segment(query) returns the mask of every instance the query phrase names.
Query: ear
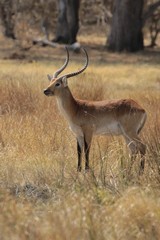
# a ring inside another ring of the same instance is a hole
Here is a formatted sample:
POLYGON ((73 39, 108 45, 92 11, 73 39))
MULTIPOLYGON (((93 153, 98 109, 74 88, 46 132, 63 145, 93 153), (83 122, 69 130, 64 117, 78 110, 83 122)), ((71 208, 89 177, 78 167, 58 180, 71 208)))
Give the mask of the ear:
POLYGON ((68 86, 67 77, 65 75, 62 79, 63 86, 66 87, 68 86))
POLYGON ((48 80, 51 81, 52 80, 52 76, 48 74, 47 73, 48 80))

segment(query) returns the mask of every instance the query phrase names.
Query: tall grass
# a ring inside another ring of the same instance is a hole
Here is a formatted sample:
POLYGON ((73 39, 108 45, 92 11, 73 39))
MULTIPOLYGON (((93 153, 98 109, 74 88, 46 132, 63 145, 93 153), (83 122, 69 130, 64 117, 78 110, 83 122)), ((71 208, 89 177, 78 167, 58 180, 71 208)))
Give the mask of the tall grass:
MULTIPOLYGON (((13 239, 68 239, 112 239, 160 239, 160 202, 159 198, 160 194, 159 188, 160 180, 160 110, 159 106, 160 98, 160 72, 157 65, 143 63, 139 64, 121 64, 91 64, 85 73, 69 81, 70 88, 77 98, 97 100, 117 98, 134 98, 146 109, 148 116, 147 122, 141 136, 147 145, 146 163, 144 175, 138 177, 139 158, 138 157, 130 176, 126 175, 130 164, 129 153, 122 138, 111 137, 95 137, 92 144, 90 159, 91 173, 76 173, 77 158, 75 138, 69 130, 66 122, 59 113, 54 98, 46 98, 42 91, 48 85, 46 74, 56 69, 60 62, 55 62, 55 68, 51 63, 45 62, 22 63, 14 61, 1 61, 0 84, 1 93, 0 98, 0 205, 1 212, 0 217, 0 239, 4 240, 13 239)), ((74 62, 70 67, 71 71, 79 66, 74 62)))

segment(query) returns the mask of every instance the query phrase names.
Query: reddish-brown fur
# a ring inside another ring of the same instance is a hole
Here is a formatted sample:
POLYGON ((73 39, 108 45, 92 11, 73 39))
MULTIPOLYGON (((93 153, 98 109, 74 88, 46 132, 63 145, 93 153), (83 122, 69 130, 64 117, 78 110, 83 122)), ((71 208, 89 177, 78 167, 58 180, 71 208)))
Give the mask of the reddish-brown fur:
POLYGON ((74 98, 68 86, 67 78, 78 74, 84 71, 88 64, 88 56, 85 50, 87 58, 86 64, 80 71, 73 73, 57 78, 53 77, 47 89, 44 90, 44 93, 48 96, 55 96, 60 110, 68 122, 71 130, 73 131, 76 137, 77 141, 78 165, 77 171, 81 171, 82 155, 83 147, 84 149, 86 161, 85 168, 87 171, 89 168, 89 152, 93 135, 100 135, 104 134, 115 135, 122 135, 124 138, 130 150, 131 150, 132 160, 131 167, 135 156, 139 152, 141 155, 141 162, 140 171, 142 172, 144 169, 144 158, 146 147, 142 142, 138 135, 145 123, 146 119, 146 112, 138 103, 131 99, 124 99, 108 101, 107 100, 101 101, 91 101, 81 100, 74 98))

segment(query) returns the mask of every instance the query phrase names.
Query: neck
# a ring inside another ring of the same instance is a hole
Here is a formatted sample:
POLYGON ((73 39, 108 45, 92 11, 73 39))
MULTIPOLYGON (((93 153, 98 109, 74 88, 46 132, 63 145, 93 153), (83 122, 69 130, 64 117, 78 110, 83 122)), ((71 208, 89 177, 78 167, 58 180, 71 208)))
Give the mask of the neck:
POLYGON ((56 96, 57 101, 59 109, 64 116, 70 121, 73 117, 75 113, 76 109, 76 101, 73 96, 69 88, 67 87, 63 89, 58 96, 56 96))

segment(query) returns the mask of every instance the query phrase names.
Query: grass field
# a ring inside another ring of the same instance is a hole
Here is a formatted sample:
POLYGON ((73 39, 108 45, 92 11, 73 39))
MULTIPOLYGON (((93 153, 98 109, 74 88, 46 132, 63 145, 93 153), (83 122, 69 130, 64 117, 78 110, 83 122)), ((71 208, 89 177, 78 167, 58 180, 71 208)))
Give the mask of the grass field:
MULTIPOLYGON (((130 164, 130 160, 128 150, 122 138, 118 137, 95 137, 92 144, 90 159, 91 173, 77 173, 76 168, 77 164, 76 143, 75 138, 69 130, 66 122, 59 113, 54 98, 48 98, 43 94, 43 90, 48 84, 46 74, 51 73, 62 64, 62 60, 51 62, 46 60, 40 61, 0 60, 0 155, 0 240, 25 240, 29 239, 48 240, 73 240, 94 240, 130 240, 135 239, 160 240, 160 101, 160 72, 158 63, 139 55, 110 55, 105 63, 105 56, 96 59, 90 51, 92 61, 84 74, 69 80, 69 85, 74 95, 79 98, 97 100, 105 99, 132 98, 139 102, 147 111, 148 119, 141 136, 147 146, 146 163, 144 174, 138 177, 139 158, 137 158, 130 176, 126 174, 130 164), (112 60, 112 58, 118 58, 117 62, 112 60)), ((81 66, 82 57, 72 60, 72 64, 68 67, 68 71, 75 70, 81 66)))

